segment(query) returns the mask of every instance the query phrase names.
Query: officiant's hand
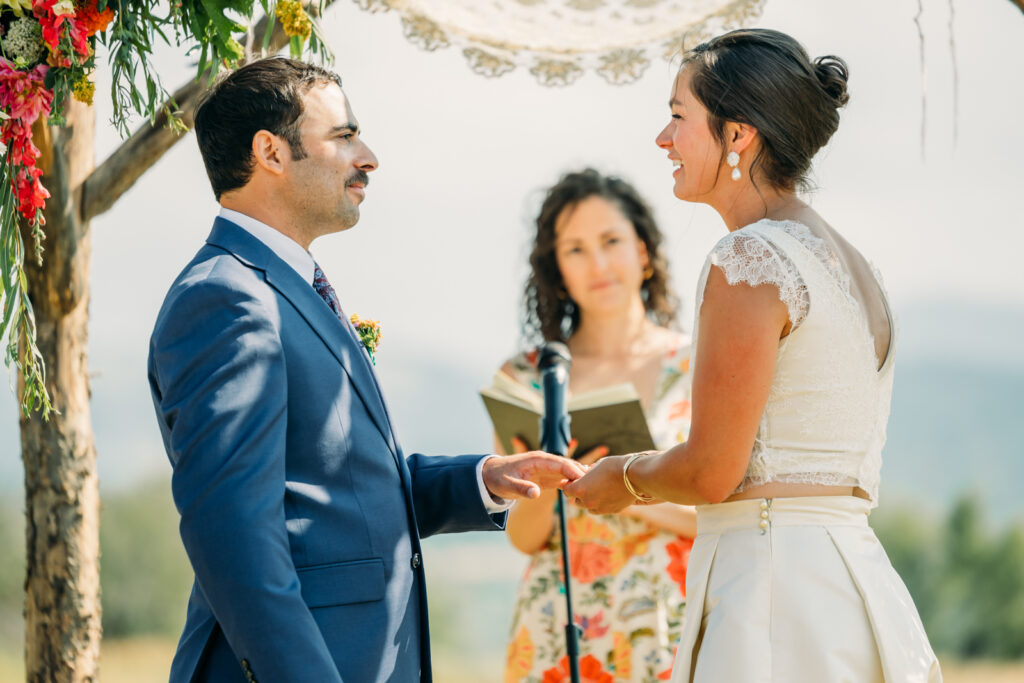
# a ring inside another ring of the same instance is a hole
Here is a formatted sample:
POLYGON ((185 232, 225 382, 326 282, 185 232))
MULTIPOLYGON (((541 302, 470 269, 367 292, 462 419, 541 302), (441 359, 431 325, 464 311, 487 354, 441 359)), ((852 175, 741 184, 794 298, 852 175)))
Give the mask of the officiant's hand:
POLYGON ((590 468, 586 475, 562 488, 565 495, 577 505, 584 507, 590 512, 596 514, 613 514, 639 501, 626 489, 622 474, 625 463, 629 456, 608 456, 603 458, 590 468))
POLYGON ((554 489, 559 488, 582 477, 586 471, 581 465, 570 459, 538 451, 530 451, 507 456, 491 458, 484 462, 482 473, 484 483, 491 495, 501 499, 536 498, 540 496, 542 489, 554 489))

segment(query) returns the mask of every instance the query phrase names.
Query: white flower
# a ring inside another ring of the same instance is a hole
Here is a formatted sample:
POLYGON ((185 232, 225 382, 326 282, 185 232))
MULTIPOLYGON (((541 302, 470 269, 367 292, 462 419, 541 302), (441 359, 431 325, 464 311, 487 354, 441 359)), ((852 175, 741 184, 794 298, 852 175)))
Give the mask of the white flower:
POLYGON ((60 0, 54 4, 52 8, 53 13, 58 16, 65 15, 73 15, 75 11, 73 0, 60 0))
POLYGON ((45 48, 42 38, 42 26, 33 18, 27 16, 13 20, 9 26, 7 33, 3 40, 3 46, 6 53, 20 67, 30 66, 41 60, 45 53, 45 48))

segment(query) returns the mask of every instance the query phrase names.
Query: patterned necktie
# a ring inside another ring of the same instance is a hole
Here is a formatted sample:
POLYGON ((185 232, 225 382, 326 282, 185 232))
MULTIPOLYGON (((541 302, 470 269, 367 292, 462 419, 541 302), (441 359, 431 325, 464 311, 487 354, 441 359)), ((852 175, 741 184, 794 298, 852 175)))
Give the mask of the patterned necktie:
POLYGON ((344 323, 348 322, 345 317, 338 298, 335 291, 328 281, 322 269, 314 261, 314 277, 313 286, 315 290, 324 301, 339 318, 344 323))

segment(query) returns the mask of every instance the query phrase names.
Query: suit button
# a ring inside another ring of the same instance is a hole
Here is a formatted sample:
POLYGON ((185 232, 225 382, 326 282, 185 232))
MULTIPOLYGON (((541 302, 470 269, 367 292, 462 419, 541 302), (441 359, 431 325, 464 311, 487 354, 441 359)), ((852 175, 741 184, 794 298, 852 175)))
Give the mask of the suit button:
POLYGON ((417 569, 421 566, 422 562, 420 553, 414 553, 411 559, 411 566, 413 570, 417 569))

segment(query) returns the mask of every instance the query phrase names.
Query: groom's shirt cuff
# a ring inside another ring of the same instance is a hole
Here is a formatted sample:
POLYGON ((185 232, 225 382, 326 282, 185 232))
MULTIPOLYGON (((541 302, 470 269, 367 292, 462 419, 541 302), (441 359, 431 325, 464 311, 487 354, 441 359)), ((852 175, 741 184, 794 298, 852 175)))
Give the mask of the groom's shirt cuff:
POLYGON ((483 479, 482 470, 485 462, 493 457, 502 457, 498 455, 490 455, 480 459, 476 467, 476 474, 479 491, 486 511, 490 514, 500 513, 506 511, 512 507, 514 500, 510 500, 500 499, 490 494, 485 485, 483 479))

